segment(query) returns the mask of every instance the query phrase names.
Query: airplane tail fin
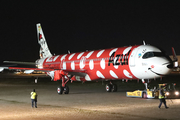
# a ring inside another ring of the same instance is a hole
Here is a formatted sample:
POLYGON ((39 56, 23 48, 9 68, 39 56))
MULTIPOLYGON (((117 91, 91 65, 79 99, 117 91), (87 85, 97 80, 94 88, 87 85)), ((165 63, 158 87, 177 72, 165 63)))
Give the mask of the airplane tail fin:
POLYGON ((172 48, 173 57, 174 67, 178 67, 178 59, 176 55, 176 53, 173 47, 172 48))
POLYGON ((42 58, 51 57, 52 55, 48 47, 45 37, 43 33, 42 28, 40 23, 36 24, 37 29, 38 43, 39 43, 41 47, 40 48, 40 58, 42 58))

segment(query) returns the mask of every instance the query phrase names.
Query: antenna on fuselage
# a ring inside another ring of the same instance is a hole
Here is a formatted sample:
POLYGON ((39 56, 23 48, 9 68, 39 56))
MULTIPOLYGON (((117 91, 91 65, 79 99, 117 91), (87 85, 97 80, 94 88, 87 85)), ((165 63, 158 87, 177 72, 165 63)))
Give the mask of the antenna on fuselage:
POLYGON ((143 45, 146 45, 145 41, 143 39, 143 45))
POLYGON ((68 52, 69 55, 71 53, 69 49, 68 52))

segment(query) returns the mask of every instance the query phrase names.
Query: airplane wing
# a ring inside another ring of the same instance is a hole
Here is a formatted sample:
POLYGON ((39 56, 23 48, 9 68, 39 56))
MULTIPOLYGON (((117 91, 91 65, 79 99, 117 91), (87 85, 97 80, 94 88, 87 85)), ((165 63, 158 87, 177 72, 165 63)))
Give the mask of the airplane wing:
POLYGON ((26 72, 28 74, 29 73, 33 73, 31 72, 36 71, 49 72, 54 70, 52 69, 44 69, 34 68, 30 68, 16 67, 0 67, 0 72, 4 70, 4 69, 13 70, 23 70, 25 74, 26 72))
POLYGON ((37 65, 33 62, 25 62, 13 61, 3 61, 3 63, 13 64, 17 64, 28 65, 37 65))
MULTIPOLYGON (((35 71, 48 72, 55 71, 55 69, 45 69, 35 68, 31 68, 17 67, 0 67, 0 71, 1 73, 4 69, 11 70, 19 70, 24 71, 24 73, 28 74, 34 72, 35 71)), ((85 70, 71 71, 73 70, 64 70, 62 71, 68 72, 69 75, 75 75, 84 77, 86 75, 85 70)))

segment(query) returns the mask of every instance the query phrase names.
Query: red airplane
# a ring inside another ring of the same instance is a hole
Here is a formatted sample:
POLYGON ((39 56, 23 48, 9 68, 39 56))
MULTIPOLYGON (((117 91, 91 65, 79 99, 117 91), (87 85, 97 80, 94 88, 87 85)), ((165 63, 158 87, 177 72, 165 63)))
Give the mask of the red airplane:
MULTIPOLYGON (((114 48, 97 50, 66 54, 53 56, 50 51, 48 47, 47 43, 40 24, 37 24, 37 28, 38 42, 40 45, 40 59, 36 60, 35 64, 37 68, 29 68, 7 67, 1 67, 0 70, 9 69, 22 70, 26 73, 31 73, 34 71, 43 71, 47 73, 54 81, 62 80, 62 85, 56 89, 59 95, 63 93, 68 94, 69 92, 69 87, 66 85, 68 81, 91 81, 104 79, 109 80, 130 79, 134 79, 136 80, 141 79, 144 84, 145 79, 152 79, 161 77, 171 72, 173 65, 173 61, 159 49, 153 46, 144 44, 144 45, 127 46, 123 47, 114 48)), ((111 83, 106 85, 106 91, 111 92, 117 92, 117 85, 110 82, 111 83)))

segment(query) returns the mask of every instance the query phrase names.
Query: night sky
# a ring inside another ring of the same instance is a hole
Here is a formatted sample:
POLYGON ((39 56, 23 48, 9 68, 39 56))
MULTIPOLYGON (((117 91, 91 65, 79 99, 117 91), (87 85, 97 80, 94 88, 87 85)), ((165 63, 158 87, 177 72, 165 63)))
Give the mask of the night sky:
POLYGON ((87 0, 80 1, 76 0, 72 1, 64 0, 53 0, 49 1, 43 0, 34 0, 29 1, 21 0, 0 0, 0 5, 0 65, 4 60, 33 62, 39 58, 39 49, 40 47, 37 41, 36 23, 41 23, 49 48, 52 54, 65 54, 69 50, 72 52, 79 52, 87 50, 92 50, 108 48, 143 44, 143 39, 148 44, 163 48, 169 56, 171 53, 171 47, 175 48, 177 54, 180 54, 180 0, 171 0, 167 1, 163 0, 142 0, 144 1, 134 0, 130 1, 126 0, 120 0, 116 1, 112 0, 107 1, 105 0, 95 0, 97 1, 87 0))

